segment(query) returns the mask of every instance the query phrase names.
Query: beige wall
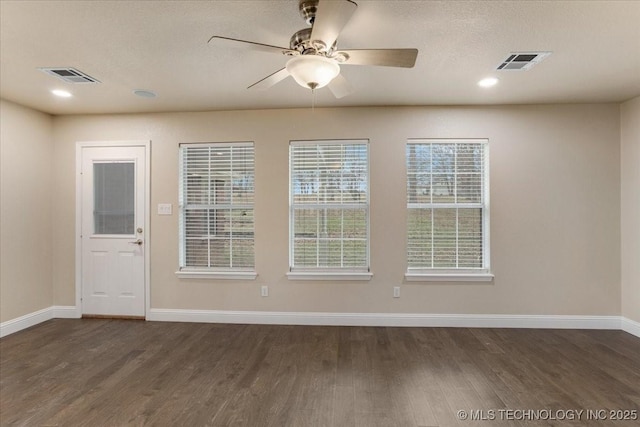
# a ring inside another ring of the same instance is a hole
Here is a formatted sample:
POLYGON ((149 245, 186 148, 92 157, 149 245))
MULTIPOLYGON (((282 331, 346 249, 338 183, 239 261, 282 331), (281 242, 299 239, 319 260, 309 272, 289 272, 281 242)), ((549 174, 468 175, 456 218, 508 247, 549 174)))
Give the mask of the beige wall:
POLYGON ((52 266, 51 178, 53 145, 52 140, 52 120, 51 116, 0 99, 0 157, 1 161, 0 222, 1 245, 0 270, 0 321, 5 321, 49 307, 53 305, 52 266))
POLYGON ((152 141, 151 307, 156 308, 342 312, 365 312, 620 315, 620 116, 617 104, 583 105, 473 107, 438 107, 311 109, 57 117, 54 121, 54 275, 55 305, 74 305, 74 269, 75 141, 148 139, 152 141), (495 280, 491 283, 405 283, 405 189, 404 144, 407 138, 489 138, 491 155, 491 258, 495 280), (375 277, 369 282, 293 282, 286 279, 288 264, 288 143, 289 139, 369 138, 371 142, 371 266, 375 277), (256 281, 179 280, 175 275, 178 261, 178 225, 177 208, 178 144, 182 142, 255 140, 256 148, 256 281), (173 203, 174 216, 156 216, 157 203, 173 203), (270 297, 260 298, 260 285, 270 285, 270 297), (392 286, 402 285, 401 298, 392 299, 392 286))
POLYGON ((622 316, 640 323, 640 96, 621 105, 621 207, 622 247, 622 316))

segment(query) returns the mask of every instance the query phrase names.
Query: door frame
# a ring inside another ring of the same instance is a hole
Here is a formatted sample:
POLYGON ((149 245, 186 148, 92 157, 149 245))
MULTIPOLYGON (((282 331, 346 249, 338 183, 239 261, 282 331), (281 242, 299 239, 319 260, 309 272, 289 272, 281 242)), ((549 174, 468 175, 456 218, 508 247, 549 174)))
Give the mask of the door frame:
POLYGON ((145 320, 149 314, 150 308, 150 249, 151 235, 150 230, 151 206, 150 202, 151 198, 150 172, 151 140, 121 140, 119 141, 80 141, 76 142, 76 185, 75 230, 75 300, 76 310, 78 317, 82 317, 82 223, 83 192, 82 189, 82 154, 84 148, 134 147, 143 147, 145 150, 145 199, 144 203, 145 207, 144 224, 145 231, 144 270, 144 276, 145 320))

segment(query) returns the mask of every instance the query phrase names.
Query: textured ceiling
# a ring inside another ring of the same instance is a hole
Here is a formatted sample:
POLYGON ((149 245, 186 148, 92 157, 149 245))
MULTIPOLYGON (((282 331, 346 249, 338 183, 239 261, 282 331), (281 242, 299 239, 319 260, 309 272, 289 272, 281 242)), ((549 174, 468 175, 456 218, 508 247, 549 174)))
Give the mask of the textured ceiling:
MULTIPOLYGON (((266 91, 246 90, 247 86, 284 66, 287 57, 206 43, 214 34, 288 47, 290 35, 306 26, 297 11, 297 0, 212 1, 4 1, 0 1, 0 97, 52 114, 151 112, 306 107, 311 105, 311 94, 289 78, 266 91), (37 67, 72 66, 103 82, 96 85, 70 85, 42 72, 37 67), (72 91, 73 98, 57 99, 49 93, 54 87, 72 91), (133 95, 134 88, 156 91, 158 98, 146 99, 133 95)), ((337 41, 340 48, 419 48, 415 69, 401 69, 342 65, 342 74, 354 85, 356 93, 336 100, 326 88, 316 92, 316 106, 518 104, 584 102, 619 102, 640 95, 640 1, 392 1, 356 0, 359 7, 337 41), (551 56, 528 72, 495 72, 495 68, 511 51, 553 51, 551 56), (500 84, 488 90, 477 87, 477 80, 492 75, 500 78, 500 84)))

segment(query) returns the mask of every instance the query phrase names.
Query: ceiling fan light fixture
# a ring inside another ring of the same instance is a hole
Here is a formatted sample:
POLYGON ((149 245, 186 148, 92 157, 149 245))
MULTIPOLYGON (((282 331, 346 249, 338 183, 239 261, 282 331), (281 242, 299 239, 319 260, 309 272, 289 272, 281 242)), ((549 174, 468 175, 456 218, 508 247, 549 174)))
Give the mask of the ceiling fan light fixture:
POLYGON ((340 68, 335 60, 318 55, 303 55, 294 57, 287 62, 286 69, 299 85, 306 88, 312 89, 322 88, 331 82, 340 72, 340 68))

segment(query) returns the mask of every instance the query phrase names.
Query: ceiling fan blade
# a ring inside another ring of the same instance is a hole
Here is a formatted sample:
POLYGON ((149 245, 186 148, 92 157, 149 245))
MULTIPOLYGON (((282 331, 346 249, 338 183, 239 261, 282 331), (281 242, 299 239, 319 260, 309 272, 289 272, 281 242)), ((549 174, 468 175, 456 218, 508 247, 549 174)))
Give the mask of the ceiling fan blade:
POLYGON ((355 91, 352 85, 348 81, 342 74, 338 74, 327 86, 336 98, 341 98, 351 94, 355 91))
POLYGON ((348 59, 340 64, 350 65, 372 65, 411 68, 415 65, 418 49, 365 49, 359 50, 355 50, 342 50, 336 53, 336 55, 344 54, 348 59))
POLYGON ((220 36, 213 36, 209 39, 208 43, 215 42, 221 42, 227 44, 231 44, 237 47, 243 46, 252 50, 265 52, 268 53, 273 53, 284 54, 288 52, 292 52, 290 48, 281 47, 270 45, 249 41, 231 38, 220 36))
POLYGON ((338 36, 357 8, 357 4, 350 0, 319 0, 317 9, 313 24, 311 36, 311 41, 322 41, 328 49, 332 47, 338 36))
POLYGON ((266 90, 278 83, 284 79, 289 76, 289 72, 284 68, 279 70, 251 85, 246 89, 266 90))

